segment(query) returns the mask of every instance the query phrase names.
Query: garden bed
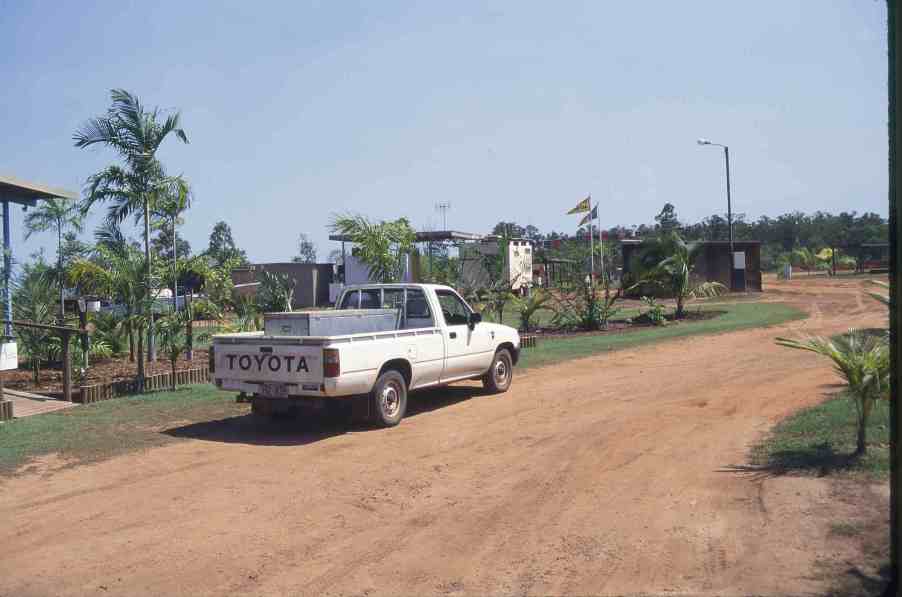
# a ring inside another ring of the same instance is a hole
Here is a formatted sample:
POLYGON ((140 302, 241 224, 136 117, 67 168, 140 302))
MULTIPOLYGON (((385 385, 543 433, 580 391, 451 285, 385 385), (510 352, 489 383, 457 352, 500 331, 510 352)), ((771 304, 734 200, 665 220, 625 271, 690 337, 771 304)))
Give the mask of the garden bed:
MULTIPOLYGON (((59 364, 52 363, 48 366, 42 367, 38 385, 34 384, 32 371, 21 365, 19 369, 0 372, 0 376, 6 388, 48 395, 62 394, 62 370, 59 364)), ((106 359, 100 359, 90 365, 82 379, 73 368, 73 388, 102 384, 133 381, 137 373, 136 363, 128 361, 126 356, 106 359)), ((208 357, 206 350, 195 350, 193 360, 187 360, 183 354, 176 363, 176 370, 181 371, 207 367, 208 357)), ((171 373, 171 363, 161 355, 158 355, 158 362, 146 363, 145 372, 146 377, 171 373)))
MULTIPOLYGON (((577 337, 582 336, 591 336, 611 334, 621 334, 656 327, 662 327, 647 321, 625 320, 611 320, 605 328, 593 331, 573 330, 563 330, 556 328, 537 327, 528 332, 520 331, 521 335, 528 335, 541 339, 577 337)), ((713 319, 727 313, 723 310, 706 310, 686 311, 682 319, 675 320, 671 313, 666 316, 667 326, 678 325, 686 325, 691 323, 713 319)))

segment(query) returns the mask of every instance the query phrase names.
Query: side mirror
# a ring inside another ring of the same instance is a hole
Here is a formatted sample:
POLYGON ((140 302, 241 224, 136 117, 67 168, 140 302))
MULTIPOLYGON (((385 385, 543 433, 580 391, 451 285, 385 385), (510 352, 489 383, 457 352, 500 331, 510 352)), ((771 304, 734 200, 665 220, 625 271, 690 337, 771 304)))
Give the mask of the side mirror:
POLYGON ((473 312, 468 315, 468 325, 472 330, 476 325, 482 321, 482 317, 481 313, 473 312))

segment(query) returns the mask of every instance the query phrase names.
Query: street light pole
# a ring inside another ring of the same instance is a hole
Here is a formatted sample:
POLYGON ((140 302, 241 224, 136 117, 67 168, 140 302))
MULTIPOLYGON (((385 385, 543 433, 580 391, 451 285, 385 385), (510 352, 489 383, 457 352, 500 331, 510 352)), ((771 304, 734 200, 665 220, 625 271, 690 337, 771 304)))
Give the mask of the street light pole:
POLYGON ((729 154, 729 146, 723 145, 724 150, 726 170, 727 201, 728 207, 729 244, 730 246, 731 260, 734 252, 734 236, 732 215, 731 202, 730 173, 729 154))

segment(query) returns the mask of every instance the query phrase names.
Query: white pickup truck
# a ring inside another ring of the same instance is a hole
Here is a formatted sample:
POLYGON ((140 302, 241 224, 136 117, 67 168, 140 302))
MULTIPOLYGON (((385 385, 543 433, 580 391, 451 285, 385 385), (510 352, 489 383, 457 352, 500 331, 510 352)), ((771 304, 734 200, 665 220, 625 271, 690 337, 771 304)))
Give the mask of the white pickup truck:
POLYGON ((336 302, 336 311, 307 313, 268 314, 264 332, 226 334, 213 336, 210 359, 212 380, 218 388, 252 396, 252 411, 261 415, 284 412, 306 401, 332 410, 352 403, 355 416, 368 418, 383 426, 396 426, 405 414, 408 391, 440 386, 461 380, 480 379, 489 392, 505 392, 510 386, 520 350, 520 338, 515 328, 486 322, 450 287, 425 284, 373 284, 347 287, 336 302), (316 321, 325 322, 322 329, 339 329, 340 334, 316 335, 316 321), (385 331, 372 331, 373 320, 381 321, 385 331))

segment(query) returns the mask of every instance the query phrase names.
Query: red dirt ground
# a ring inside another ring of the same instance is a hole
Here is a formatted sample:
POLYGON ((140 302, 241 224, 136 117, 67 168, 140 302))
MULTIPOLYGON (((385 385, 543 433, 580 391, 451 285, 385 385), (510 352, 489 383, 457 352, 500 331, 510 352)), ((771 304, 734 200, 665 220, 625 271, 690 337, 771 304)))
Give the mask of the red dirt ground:
POLYGON ((0 543, 3 553, 0 594, 7 595, 415 595, 511 595, 662 593, 723 595, 754 594, 823 594, 834 587, 835 571, 864 570, 874 561, 862 552, 861 541, 834 537, 830 525, 837 521, 878 520, 889 512, 887 483, 845 483, 825 478, 774 476, 743 470, 749 447, 778 420, 800 408, 817 403, 836 388, 829 364, 815 355, 775 347, 774 336, 838 332, 852 326, 886 326, 886 309, 862 295, 862 281, 813 279, 770 286, 764 299, 800 304, 812 317, 778 327, 679 340, 585 359, 518 375, 509 394, 487 398, 466 385, 414 397, 423 406, 396 429, 356 429, 334 433, 302 420, 291 434, 242 417, 169 430, 192 440, 79 467, 11 478, 0 485, 0 543))

